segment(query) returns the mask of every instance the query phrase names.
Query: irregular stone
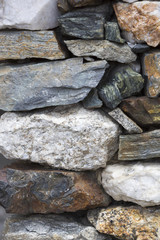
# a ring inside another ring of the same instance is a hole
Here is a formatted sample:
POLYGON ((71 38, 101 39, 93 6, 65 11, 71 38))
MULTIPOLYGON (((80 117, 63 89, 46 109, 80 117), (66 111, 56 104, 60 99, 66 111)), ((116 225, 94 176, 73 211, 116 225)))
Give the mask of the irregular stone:
POLYGON ((120 65, 115 67, 114 67, 109 71, 107 73, 104 77, 105 82, 104 80, 103 82, 99 88, 99 95, 107 107, 111 108, 111 109, 116 107, 124 98, 131 96, 141 91, 143 87, 144 81, 144 80, 140 74, 132 70, 129 66, 125 65, 120 65))
POLYGON ((110 42, 106 40, 89 40, 91 41, 83 40, 67 40, 65 42, 69 50, 76 56, 92 56, 96 57, 100 59, 105 59, 109 61, 117 61, 121 63, 128 63, 136 60, 137 56, 131 51, 130 47, 126 44, 121 44, 110 42))
POLYGON ((105 191, 116 200, 119 201, 123 200, 124 201, 134 202, 143 207, 158 205, 160 204, 160 163, 151 161, 149 162, 133 162, 129 164, 118 164, 108 165, 102 173, 102 184, 105 191))
POLYGON ((144 42, 142 41, 141 41, 135 38, 135 37, 132 32, 127 32, 129 31, 122 30, 121 32, 122 38, 124 38, 125 39, 127 43, 135 44, 143 42, 142 43, 144 42))
POLYGON ((133 97, 126 99, 125 99, 121 102, 120 107, 128 116, 132 118, 135 122, 141 126, 145 126, 156 125, 160 124, 160 98, 151 99, 144 96, 142 97, 133 97))
POLYGON ((117 108, 108 113, 112 118, 116 120, 119 124, 123 126, 123 128, 127 130, 127 132, 131 134, 134 133, 142 133, 143 131, 139 126, 124 114, 121 110, 122 109, 117 108))
POLYGON ((24 64, 18 65, 12 64, 4 65, 0 66, 0 88, 1 86, 0 94, 1 98, 0 103, 0 109, 7 111, 21 111, 28 110, 50 106, 62 105, 71 104, 81 101, 87 96, 91 89, 97 86, 101 79, 103 75, 108 64, 104 61, 98 61, 90 63, 84 63, 82 58, 73 58, 62 61, 45 62, 37 64, 24 64))
POLYGON ((102 233, 109 234, 118 238, 119 239, 124 240, 145 240, 149 239, 156 240, 160 239, 160 209, 158 208, 150 208, 148 209, 142 208, 138 206, 111 206, 106 209, 93 210, 89 211, 88 216, 89 221, 93 224, 98 231, 102 233))
POLYGON ((121 38, 119 27, 117 23, 118 22, 106 22, 105 26, 104 24, 105 28, 105 39, 109 40, 110 41, 121 43, 124 43, 125 41, 125 40, 121 38))
POLYGON ((160 156, 160 130, 156 130, 152 131, 140 134, 128 135, 121 135, 119 139, 119 148, 118 159, 121 160, 135 160, 144 159, 157 158, 160 156))
POLYGON ((132 69, 134 71, 138 73, 141 73, 141 65, 139 61, 139 60, 134 61, 136 62, 132 62, 128 64, 132 69))
POLYGON ((0 31, 0 40, 1 44, 0 47, 0 60, 13 59, 37 58, 44 58, 53 60, 60 59, 64 59, 67 55, 61 48, 59 44, 56 39, 56 37, 54 31, 14 31, 10 30, 12 31, 0 31))
POLYGON ((133 52, 137 54, 138 53, 142 53, 148 51, 150 48, 151 47, 146 44, 142 43, 138 43, 132 44, 133 43, 128 43, 129 47, 131 48, 133 52))
POLYGON ((58 26, 58 16, 60 15, 57 6, 57 0, 43 0, 39 1, 25 0, 16 1, 10 0, 4 0, 0 2, 0 29, 11 28, 23 29, 36 30, 41 30, 50 29, 54 28, 58 26))
POLYGON ((146 95, 149 97, 158 97, 160 94, 160 51, 156 51, 158 52, 152 52, 144 54, 143 58, 142 59, 142 68, 143 74, 147 81, 146 88, 146 95))
POLYGON ((88 95, 83 101, 82 103, 83 103, 84 108, 88 109, 101 108, 103 104, 103 102, 99 99, 97 91, 97 89, 93 88, 95 89, 92 89, 88 95))
POLYGON ((119 2, 114 4, 113 6, 121 29, 130 32, 139 40, 145 41, 148 45, 155 47, 159 45, 160 43, 160 2, 158 1, 139 1, 141 2, 136 2, 129 4, 130 3, 125 3, 119 2))
POLYGON ((77 104, 77 105, 66 106, 34 112, 26 113, 6 113, 1 116, 0 123, 0 151, 7 159, 16 159, 29 160, 43 164, 46 163, 57 169, 80 170, 91 170, 106 166, 106 162, 114 155, 118 148, 118 143, 119 129, 117 125, 100 112, 93 110, 87 110, 77 104))
POLYGON ((9 215, 5 223, 5 227, 3 235, 3 240, 21 240, 19 239, 28 240, 52 240, 50 239, 59 240, 111 240, 111 237, 103 234, 98 233, 94 227, 90 226, 86 226, 74 217, 68 214, 55 215, 33 215, 27 216, 9 215))

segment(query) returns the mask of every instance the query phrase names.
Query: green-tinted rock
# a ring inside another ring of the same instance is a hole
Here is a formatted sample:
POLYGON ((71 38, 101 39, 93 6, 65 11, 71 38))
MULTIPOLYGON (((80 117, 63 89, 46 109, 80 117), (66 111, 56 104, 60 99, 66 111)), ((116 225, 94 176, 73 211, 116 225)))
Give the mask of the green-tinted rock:
POLYGON ((121 43, 124 43, 125 41, 125 40, 121 38, 120 33, 119 27, 117 23, 118 22, 106 22, 105 27, 105 39, 109 40, 110 41, 121 43))
POLYGON ((88 95, 83 101, 82 103, 83 103, 84 108, 89 109, 99 108, 102 107, 103 103, 99 98, 97 93, 97 89, 92 89, 88 95))

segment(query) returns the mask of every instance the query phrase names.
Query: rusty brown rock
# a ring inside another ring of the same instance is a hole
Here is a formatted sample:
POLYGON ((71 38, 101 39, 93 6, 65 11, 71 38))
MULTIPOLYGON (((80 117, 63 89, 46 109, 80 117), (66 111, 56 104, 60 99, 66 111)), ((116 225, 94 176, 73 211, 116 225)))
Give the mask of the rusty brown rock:
POLYGON ((137 38, 135 39, 141 40, 147 42, 148 45, 155 47, 159 45, 160 43, 160 2, 158 1, 139 1, 141 2, 136 2, 129 4, 130 3, 125 3, 119 2, 114 4, 114 9, 121 29, 132 33, 137 38))
POLYGON ((141 126, 147 126, 156 125, 160 124, 160 98, 158 98, 152 99, 144 96, 142 97, 133 97, 126 99, 124 99, 120 105, 120 108, 132 119, 138 124, 141 126))
POLYGON ((160 208, 147 208, 147 209, 137 206, 111 206, 106 209, 92 210, 88 211, 88 218, 90 222, 94 225, 97 230, 101 233, 109 234, 122 240, 136 240, 134 239, 141 240, 160 240, 160 208))
POLYGON ((29 165, 22 165, 18 164, 6 168, 0 171, 0 204, 5 208, 7 212, 12 213, 24 214, 35 213, 51 213, 74 212, 80 210, 84 210, 101 206, 107 206, 110 202, 110 197, 106 194, 102 188, 98 183, 95 173, 89 172, 73 172, 57 170, 48 169, 43 167, 33 167, 29 165))

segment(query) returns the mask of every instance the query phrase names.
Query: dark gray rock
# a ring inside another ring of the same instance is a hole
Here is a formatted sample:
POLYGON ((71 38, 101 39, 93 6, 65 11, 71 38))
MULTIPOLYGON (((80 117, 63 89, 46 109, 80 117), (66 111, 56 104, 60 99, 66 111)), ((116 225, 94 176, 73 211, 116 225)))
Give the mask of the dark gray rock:
POLYGON ((133 52, 137 54, 138 53, 142 53, 148 51, 150 48, 151 47, 144 43, 134 43, 136 44, 130 43, 128 42, 129 47, 131 48, 133 52))
POLYGON ((83 103, 84 108, 89 109, 99 108, 102 107, 103 103, 99 98, 98 96, 97 89, 92 89, 88 95, 83 101, 82 103, 83 103))
POLYGON ((121 43, 124 43, 125 41, 125 40, 121 38, 120 33, 119 27, 117 22, 106 22, 105 27, 105 39, 109 40, 110 41, 121 43))

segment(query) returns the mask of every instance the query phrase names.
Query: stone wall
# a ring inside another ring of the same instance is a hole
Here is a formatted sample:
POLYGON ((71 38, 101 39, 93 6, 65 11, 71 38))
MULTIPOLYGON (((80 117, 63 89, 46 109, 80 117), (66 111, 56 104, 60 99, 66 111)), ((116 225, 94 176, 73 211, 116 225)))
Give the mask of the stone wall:
POLYGON ((160 234, 160 97, 160 1, 142 1, 126 0, 121 2, 105 0, 42 0, 38 1, 28 0, 2 0, 0 6, 0 108, 3 112, 0 119, 0 152, 10 164, 0 169, 0 205, 6 210, 7 215, 2 236, 2 240, 111 240, 115 239, 128 240, 160 240, 160 234))

